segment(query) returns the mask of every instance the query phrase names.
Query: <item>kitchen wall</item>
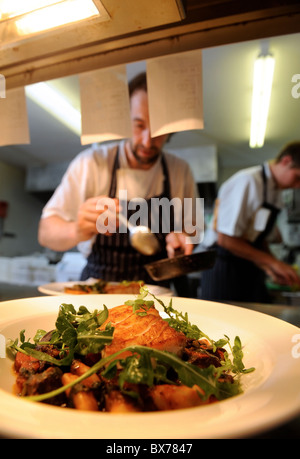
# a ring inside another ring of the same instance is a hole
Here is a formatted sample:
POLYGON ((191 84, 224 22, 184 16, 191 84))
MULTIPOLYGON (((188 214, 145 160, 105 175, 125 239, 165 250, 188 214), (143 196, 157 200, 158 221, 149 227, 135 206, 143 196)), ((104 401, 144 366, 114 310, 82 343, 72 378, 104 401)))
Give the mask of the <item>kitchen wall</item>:
POLYGON ((10 257, 27 255, 41 250, 37 240, 37 232, 38 224, 43 204, 38 198, 25 191, 26 170, 0 161, 0 200, 9 202, 9 207, 7 216, 4 221, 4 232, 14 235, 14 237, 4 237, 0 238, 0 256, 10 257))

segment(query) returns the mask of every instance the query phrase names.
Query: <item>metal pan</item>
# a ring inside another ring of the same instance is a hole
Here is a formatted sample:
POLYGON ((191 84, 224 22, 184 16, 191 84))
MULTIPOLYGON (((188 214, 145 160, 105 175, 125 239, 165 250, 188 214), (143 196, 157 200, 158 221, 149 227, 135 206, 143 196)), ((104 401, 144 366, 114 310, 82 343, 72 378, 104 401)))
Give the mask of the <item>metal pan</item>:
POLYGON ((155 281, 167 280, 188 274, 189 273, 205 270, 212 268, 216 259, 216 252, 213 250, 205 250, 189 255, 178 255, 173 258, 168 258, 159 260, 145 265, 145 268, 150 276, 155 281))

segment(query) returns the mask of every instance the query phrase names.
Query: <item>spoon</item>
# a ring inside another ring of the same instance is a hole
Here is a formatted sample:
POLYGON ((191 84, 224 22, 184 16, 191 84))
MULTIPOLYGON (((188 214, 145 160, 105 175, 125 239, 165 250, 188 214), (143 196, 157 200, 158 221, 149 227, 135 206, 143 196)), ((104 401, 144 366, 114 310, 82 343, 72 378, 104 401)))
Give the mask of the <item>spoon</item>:
POLYGON ((130 235, 130 243, 136 250, 144 255, 150 256, 155 254, 161 250, 160 244, 157 238, 151 231, 147 226, 135 226, 130 223, 122 214, 119 214, 118 217, 121 222, 126 225, 129 231, 130 235))

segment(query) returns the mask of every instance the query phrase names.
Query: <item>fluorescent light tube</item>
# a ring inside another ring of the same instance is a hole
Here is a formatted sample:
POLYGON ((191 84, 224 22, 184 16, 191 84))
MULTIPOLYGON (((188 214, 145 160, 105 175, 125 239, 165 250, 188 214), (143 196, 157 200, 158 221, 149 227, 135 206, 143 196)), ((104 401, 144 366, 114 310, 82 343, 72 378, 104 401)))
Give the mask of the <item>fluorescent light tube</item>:
POLYGON ((92 17, 99 16, 99 11, 92 0, 68 0, 36 10, 15 21, 15 24, 19 35, 27 35, 39 32, 86 19, 92 17))
POLYGON ((258 148, 263 146, 264 142, 268 116, 269 110, 273 78, 274 73, 275 59, 270 55, 261 55, 256 60, 254 64, 253 86, 252 105, 250 139, 250 148, 258 148))
POLYGON ((3 20, 29 13, 35 10, 40 9, 55 3, 58 3, 59 0, 0 0, 0 19, 3 20))
POLYGON ((81 113, 72 106, 60 93, 55 90, 47 83, 42 82, 25 87, 25 90, 28 97, 65 125, 75 133, 80 136, 81 134, 81 113))

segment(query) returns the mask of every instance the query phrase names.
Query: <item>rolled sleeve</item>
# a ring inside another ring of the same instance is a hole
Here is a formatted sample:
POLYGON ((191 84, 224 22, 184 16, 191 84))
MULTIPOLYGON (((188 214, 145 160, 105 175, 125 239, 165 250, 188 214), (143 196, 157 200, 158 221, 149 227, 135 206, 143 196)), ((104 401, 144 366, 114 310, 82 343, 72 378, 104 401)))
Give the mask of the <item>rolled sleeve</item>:
POLYGON ((107 193, 108 172, 105 152, 100 154, 91 149, 87 149, 76 157, 70 164, 59 185, 42 211, 42 219, 54 215, 59 216, 67 221, 72 221, 76 220, 79 207, 87 198, 107 193))

